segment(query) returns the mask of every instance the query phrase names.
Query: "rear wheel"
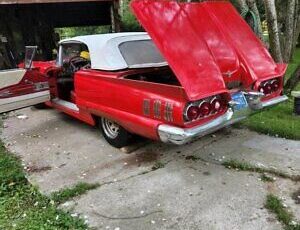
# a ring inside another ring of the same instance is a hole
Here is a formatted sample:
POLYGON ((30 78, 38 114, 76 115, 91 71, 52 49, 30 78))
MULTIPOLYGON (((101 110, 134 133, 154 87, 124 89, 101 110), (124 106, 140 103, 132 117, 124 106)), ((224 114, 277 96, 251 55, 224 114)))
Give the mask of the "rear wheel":
POLYGON ((118 124, 115 122, 105 118, 101 118, 99 122, 99 128, 100 128, 102 132, 104 137, 108 143, 117 148, 121 148, 128 145, 131 137, 131 134, 118 124))

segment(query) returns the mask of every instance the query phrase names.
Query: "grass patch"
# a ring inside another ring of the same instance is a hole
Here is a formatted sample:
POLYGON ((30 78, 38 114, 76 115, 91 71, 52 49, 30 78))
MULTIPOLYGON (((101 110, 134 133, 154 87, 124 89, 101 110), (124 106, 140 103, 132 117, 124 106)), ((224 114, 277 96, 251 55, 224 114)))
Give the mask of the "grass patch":
POLYGON ((288 66, 288 67, 285 77, 285 82, 287 81, 296 70, 300 63, 300 48, 297 48, 295 51, 293 58, 290 62, 288 66))
POLYGON ((298 182, 300 181, 300 175, 298 176, 290 175, 286 173, 282 172, 278 170, 268 168, 264 168, 253 165, 245 162, 241 162, 236 160, 230 160, 222 163, 222 165, 229 169, 233 169, 236 170, 254 172, 264 174, 269 174, 286 179, 289 179, 293 181, 298 182))
POLYGON ((295 140, 300 140, 300 118, 293 114, 293 100, 291 99, 287 102, 279 105, 275 107, 265 111, 263 111, 252 116, 242 123, 244 125, 251 130, 265 134, 273 136, 285 138, 295 140))
POLYGON ((300 230, 300 225, 295 222, 293 214, 289 212, 280 199, 274 195, 270 194, 269 194, 266 201, 265 206, 268 210, 275 214, 278 220, 279 221, 284 225, 286 230, 300 230))
POLYGON ((76 229, 80 230, 89 228, 82 219, 74 218, 68 213, 58 209, 56 204, 50 199, 39 192, 37 188, 33 187, 27 180, 19 160, 11 154, 4 148, 3 143, 0 142, 0 229, 11 229, 22 230, 27 229, 34 230, 47 229, 45 230, 76 229))
MULTIPOLYGON (((300 118, 293 114, 294 110, 293 100, 292 98, 287 102, 279 105, 273 108, 263 111, 252 116, 242 123, 243 126, 245 126, 251 130, 261 133, 273 136, 279 137, 296 140, 300 140, 300 118)), ((295 52, 293 59, 289 64, 286 75, 285 80, 287 80, 291 77, 292 73, 296 70, 300 63, 300 47, 295 52)), ((300 90, 300 82, 296 89, 296 90, 300 90)))
POLYGON ((59 204, 67 201, 75 197, 85 194, 90 190, 96 189, 96 188, 100 187, 100 184, 96 183, 96 184, 83 183, 79 183, 74 186, 75 187, 70 188, 66 188, 59 191, 51 194, 51 199, 57 203, 59 203, 59 204))

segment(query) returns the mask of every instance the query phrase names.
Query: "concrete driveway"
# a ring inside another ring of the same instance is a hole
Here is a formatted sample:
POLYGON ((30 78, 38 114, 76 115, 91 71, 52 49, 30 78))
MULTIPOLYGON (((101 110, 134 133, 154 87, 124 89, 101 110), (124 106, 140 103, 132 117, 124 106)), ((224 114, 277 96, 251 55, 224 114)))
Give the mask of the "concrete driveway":
POLYGON ((140 141, 127 149, 119 150, 109 146, 96 128, 90 127, 54 110, 44 110, 24 109, 12 114, 5 122, 1 137, 11 151, 20 156, 28 172, 30 181, 39 186, 42 191, 48 194, 52 192, 81 182, 100 183, 102 186, 62 206, 69 209, 85 218, 91 226, 100 229, 138 230, 143 229, 194 229, 231 230, 235 229, 274 230, 283 228, 273 215, 263 208, 267 193, 272 192, 283 198, 285 203, 290 207, 300 221, 300 207, 290 196, 300 187, 297 183, 278 178, 275 183, 263 183, 257 173, 233 171, 222 166, 222 162, 229 159, 242 160, 263 167, 271 167, 295 175, 300 175, 300 142, 268 137, 245 130, 233 129, 226 129, 187 145, 181 146, 166 145, 161 143, 148 141, 140 141), (27 116, 22 119, 18 118, 17 114, 23 114, 27 116))

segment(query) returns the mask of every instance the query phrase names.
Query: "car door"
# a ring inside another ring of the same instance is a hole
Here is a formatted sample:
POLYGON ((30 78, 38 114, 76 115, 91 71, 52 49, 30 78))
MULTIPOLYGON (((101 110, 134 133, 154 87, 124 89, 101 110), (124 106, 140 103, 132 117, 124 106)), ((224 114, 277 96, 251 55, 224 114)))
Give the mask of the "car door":
POLYGON ((50 100, 50 94, 48 80, 47 76, 38 71, 40 70, 32 66, 32 61, 36 51, 36 47, 26 47, 26 54, 24 66, 26 68, 21 68, 5 70, 0 70, 0 113, 8 112, 14 110, 38 104, 45 102, 50 100))

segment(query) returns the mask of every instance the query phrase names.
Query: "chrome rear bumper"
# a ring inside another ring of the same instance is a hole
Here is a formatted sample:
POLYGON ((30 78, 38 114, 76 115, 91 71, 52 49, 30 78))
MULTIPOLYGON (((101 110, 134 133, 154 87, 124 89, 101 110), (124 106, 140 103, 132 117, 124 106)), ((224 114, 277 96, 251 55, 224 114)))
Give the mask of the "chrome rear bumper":
POLYGON ((248 104, 248 108, 235 112, 233 108, 229 108, 227 112, 223 115, 209 122, 199 126, 191 128, 180 128, 173 126, 163 124, 158 127, 158 133, 161 141, 167 143, 171 143, 175 144, 180 145, 187 143, 193 140, 206 135, 214 132, 220 129, 238 122, 248 117, 252 113, 261 109, 273 106, 288 100, 288 96, 281 96, 265 102, 261 102, 259 97, 248 94, 246 97, 248 104))

